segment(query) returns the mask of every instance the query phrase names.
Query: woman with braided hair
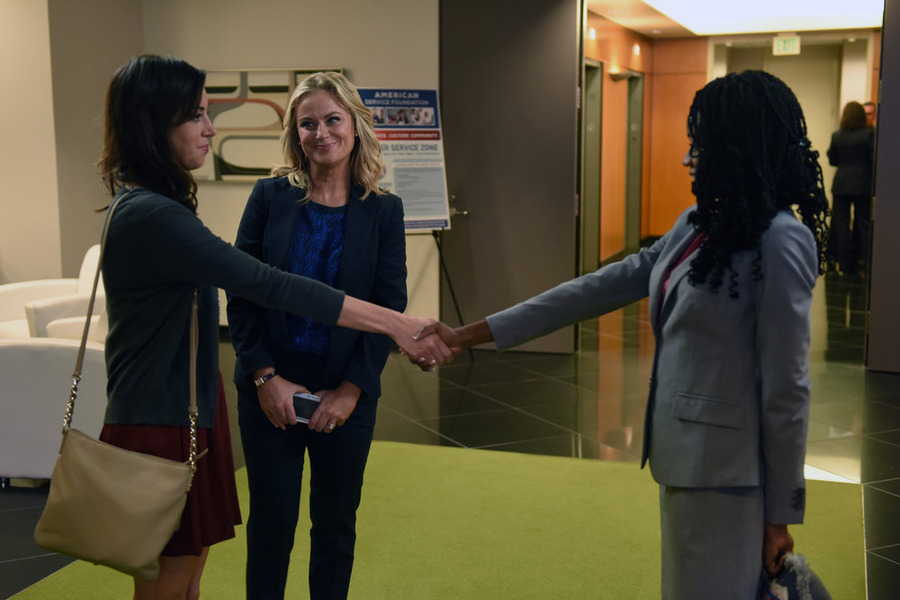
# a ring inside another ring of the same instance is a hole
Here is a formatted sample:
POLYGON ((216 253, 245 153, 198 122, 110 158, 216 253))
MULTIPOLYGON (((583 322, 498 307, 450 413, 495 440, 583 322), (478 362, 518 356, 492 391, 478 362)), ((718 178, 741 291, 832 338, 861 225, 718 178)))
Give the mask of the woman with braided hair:
POLYGON ((696 93, 688 118, 690 148, 682 163, 690 169, 697 203, 680 216, 671 230, 650 247, 590 274, 572 280, 475 323, 455 329, 437 323, 420 334, 438 333, 455 352, 493 340, 501 350, 647 297, 656 344, 645 426, 642 466, 649 461, 653 477, 659 483, 662 551, 662 598, 667 599, 759 599, 762 570, 775 575, 794 544, 787 525, 802 522, 805 503, 804 464, 810 393, 808 372, 809 314, 814 283, 827 267, 827 206, 817 152, 811 149, 802 110, 790 89, 779 79, 762 71, 748 71, 716 79, 696 93))
MULTIPOLYGON (((689 276, 693 285, 708 279, 712 291, 718 289, 726 278, 729 295, 736 294, 737 274, 731 267, 731 258, 737 251, 752 250, 759 259, 761 237, 779 211, 789 210, 795 205, 802 221, 818 240, 824 240, 827 206, 817 152, 811 149, 801 108, 790 89, 779 79, 762 71, 748 71, 738 75, 733 74, 712 82, 696 94, 688 119, 688 132, 692 147, 683 162, 690 167, 694 182, 692 188, 698 202, 688 219, 707 239, 701 246, 689 276), (697 171, 695 161, 702 162, 704 168, 697 171)), ((825 243, 818 243, 817 250, 819 273, 824 272, 826 262, 825 243)))

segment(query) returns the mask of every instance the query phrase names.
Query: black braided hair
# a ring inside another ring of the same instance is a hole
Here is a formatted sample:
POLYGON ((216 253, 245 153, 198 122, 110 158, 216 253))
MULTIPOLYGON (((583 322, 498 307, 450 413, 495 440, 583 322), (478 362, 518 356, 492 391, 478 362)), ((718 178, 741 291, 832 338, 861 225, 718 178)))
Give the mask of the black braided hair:
POLYGON ((761 237, 778 211, 796 207, 801 220, 816 238, 820 275, 826 271, 831 260, 827 250, 828 228, 828 206, 817 152, 811 147, 802 110, 793 92, 777 77, 762 71, 745 71, 715 79, 696 93, 687 119, 692 155, 698 159, 692 190, 697 199, 697 208, 689 220, 706 237, 691 265, 689 280, 694 286, 708 281, 711 291, 720 290, 727 271, 729 296, 737 297, 737 273, 732 267, 732 257, 737 251, 754 250, 753 280, 761 279, 761 237))

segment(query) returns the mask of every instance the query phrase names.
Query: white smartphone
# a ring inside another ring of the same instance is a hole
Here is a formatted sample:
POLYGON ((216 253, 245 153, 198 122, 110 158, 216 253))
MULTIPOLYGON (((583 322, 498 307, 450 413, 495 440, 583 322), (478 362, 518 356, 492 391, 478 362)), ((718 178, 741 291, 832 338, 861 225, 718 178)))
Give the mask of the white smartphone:
POLYGON ((294 393, 293 400, 296 416, 299 423, 309 423, 312 416, 319 405, 320 401, 319 397, 315 395, 307 393, 294 393))

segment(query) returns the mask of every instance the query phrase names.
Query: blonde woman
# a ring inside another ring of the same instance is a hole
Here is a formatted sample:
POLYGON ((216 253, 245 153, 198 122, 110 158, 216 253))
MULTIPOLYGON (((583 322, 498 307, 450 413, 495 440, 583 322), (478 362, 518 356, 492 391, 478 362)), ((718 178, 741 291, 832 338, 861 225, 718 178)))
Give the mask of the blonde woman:
MULTIPOLYGON (((389 337, 319 324, 236 296, 229 299, 228 318, 237 359, 234 380, 239 392, 239 419, 249 481, 247 598, 283 598, 299 510, 304 453, 308 453, 311 472, 309 514, 312 522, 309 587, 311 599, 346 598, 354 556, 356 511, 360 501, 364 470, 373 435, 381 374, 392 345, 389 337), (322 400, 307 424, 297 424, 292 396, 308 391, 322 400)), ((374 133, 372 115, 351 83, 341 74, 325 72, 308 76, 295 90, 287 106, 282 137, 284 164, 272 171, 273 177, 259 180, 250 196, 237 234, 236 247, 275 267, 324 282, 355 297, 401 312, 407 304, 405 234, 401 199, 378 188, 382 167, 380 145, 374 133)))

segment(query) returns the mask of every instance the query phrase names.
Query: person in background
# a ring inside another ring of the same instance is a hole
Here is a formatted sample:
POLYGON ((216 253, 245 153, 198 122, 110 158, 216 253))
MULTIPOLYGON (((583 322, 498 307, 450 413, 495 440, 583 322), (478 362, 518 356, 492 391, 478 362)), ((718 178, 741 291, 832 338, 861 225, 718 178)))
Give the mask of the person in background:
POLYGON ((427 327, 419 335, 439 334, 455 352, 491 340, 504 349, 649 296, 650 316, 656 344, 645 426, 642 465, 648 462, 659 486, 662 552, 662 598, 668 600, 707 599, 758 600, 763 572, 777 573, 794 542, 787 525, 803 522, 805 502, 804 464, 810 395, 808 360, 812 291, 819 274, 827 270, 827 205, 817 153, 811 148, 801 107, 790 89, 778 78, 757 70, 717 78, 696 93, 687 121, 690 148, 683 160, 692 177, 696 204, 680 215, 672 229, 650 247, 595 272, 567 282, 480 321, 455 329, 439 324, 427 327))
POLYGON ((134 578, 134 599, 196 599, 200 592, 200 580, 210 546, 234 536, 234 525, 240 523, 226 407, 218 367, 218 310, 216 286, 261 303, 333 325, 389 334, 411 358, 426 368, 444 361, 451 353, 442 343, 418 344, 411 336, 430 320, 410 318, 386 308, 356 299, 321 282, 276 270, 212 235, 197 216, 196 184, 190 172, 204 164, 215 129, 209 118, 204 72, 179 59, 145 54, 129 61, 115 73, 107 90, 104 149, 98 164, 107 188, 116 201, 124 196, 111 218, 107 218, 108 236, 102 266, 109 328, 105 346, 108 380, 108 404, 100 439, 116 446, 186 462, 189 450, 189 339, 192 296, 199 294, 199 344, 197 361, 198 447, 207 454, 199 461, 180 526, 161 554, 159 576, 150 582, 134 578))
POLYGON ((866 119, 867 127, 875 127, 877 119, 877 112, 875 103, 871 101, 863 103, 863 107, 866 115, 866 119))
MULTIPOLYGON (((356 512, 360 502, 363 477, 374 430, 381 375, 392 345, 386 336, 338 328, 265 307, 248 298, 233 294, 228 301, 228 321, 237 357, 234 379, 239 395, 239 421, 249 483, 250 507, 247 529, 246 598, 255 600, 283 598, 298 519, 305 452, 309 454, 311 540, 308 572, 310 596, 313 600, 347 598, 354 557, 356 512), (294 393, 312 392, 322 400, 306 426, 297 426, 293 404, 294 393)), ((373 117, 351 82, 340 73, 324 72, 310 75, 295 88, 286 108, 282 138, 284 164, 272 170, 273 178, 260 179, 252 191, 237 233, 236 247, 277 268, 314 278, 362 299, 402 312, 407 304, 405 231, 401 199, 378 188, 382 170, 381 148, 373 127, 373 117)))
POLYGON ((864 276, 868 270, 868 260, 870 239, 875 130, 867 124, 867 116, 863 105, 851 100, 843 109, 839 129, 833 133, 827 155, 831 165, 837 167, 831 187, 832 197, 831 229, 835 256, 840 273, 850 277, 864 276))

